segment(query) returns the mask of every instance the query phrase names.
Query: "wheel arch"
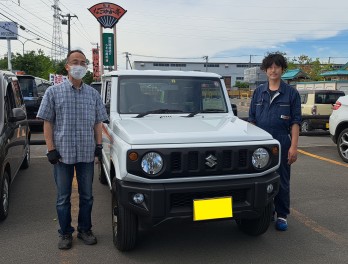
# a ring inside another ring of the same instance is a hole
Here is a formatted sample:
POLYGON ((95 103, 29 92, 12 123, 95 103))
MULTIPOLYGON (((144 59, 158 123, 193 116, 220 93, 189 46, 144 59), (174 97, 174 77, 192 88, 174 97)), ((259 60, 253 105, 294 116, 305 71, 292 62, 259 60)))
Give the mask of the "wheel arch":
POLYGON ((348 121, 344 121, 344 122, 339 123, 336 128, 334 136, 335 141, 336 143, 340 134, 344 129, 348 128, 348 121))

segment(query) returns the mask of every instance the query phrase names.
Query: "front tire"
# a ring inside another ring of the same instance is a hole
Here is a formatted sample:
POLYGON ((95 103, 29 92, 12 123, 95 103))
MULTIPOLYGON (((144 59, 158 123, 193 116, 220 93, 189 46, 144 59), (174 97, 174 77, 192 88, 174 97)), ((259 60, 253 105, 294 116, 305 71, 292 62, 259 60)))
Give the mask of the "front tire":
POLYGON ((4 220, 8 215, 9 205, 9 198, 10 184, 9 175, 7 171, 5 171, 1 180, 0 185, 0 221, 4 220))
POLYGON ((308 132, 312 130, 312 128, 311 128, 309 120, 303 120, 301 124, 301 132, 308 132))
POLYGON ((348 128, 346 128, 340 133, 337 142, 337 146, 338 152, 340 156, 343 161, 348 163, 348 128))
POLYGON ((116 178, 114 178, 112 182, 112 220, 113 238, 113 242, 117 249, 121 251, 127 251, 132 249, 135 247, 138 229, 138 223, 136 215, 126 208, 119 203, 117 195, 116 184, 116 178))
POLYGON ((252 236, 257 236, 261 235, 266 232, 269 226, 271 221, 272 209, 273 204, 271 201, 264 209, 260 217, 255 219, 241 219, 237 221, 237 224, 240 230, 241 230, 245 233, 252 236))

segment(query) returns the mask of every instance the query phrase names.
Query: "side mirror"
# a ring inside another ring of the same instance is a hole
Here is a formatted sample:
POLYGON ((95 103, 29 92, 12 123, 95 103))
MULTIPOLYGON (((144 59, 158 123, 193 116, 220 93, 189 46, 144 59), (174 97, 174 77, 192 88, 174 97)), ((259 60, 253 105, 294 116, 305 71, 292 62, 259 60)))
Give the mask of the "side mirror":
POLYGON ((235 116, 237 116, 238 111, 237 110, 237 105, 235 104, 231 104, 232 110, 235 116))
POLYGON ((9 119, 9 122, 15 123, 13 122, 21 121, 26 119, 26 115, 25 111, 21 108, 15 108, 13 109, 12 110, 12 114, 9 119))

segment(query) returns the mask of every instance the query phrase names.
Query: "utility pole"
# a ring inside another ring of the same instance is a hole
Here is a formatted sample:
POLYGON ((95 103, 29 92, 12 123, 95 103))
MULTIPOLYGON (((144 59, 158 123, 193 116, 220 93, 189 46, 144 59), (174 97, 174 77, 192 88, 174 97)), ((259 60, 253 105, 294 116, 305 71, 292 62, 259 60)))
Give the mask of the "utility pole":
POLYGON ((130 67, 132 69, 131 63, 130 62, 129 55, 132 55, 128 52, 125 52, 126 58, 126 70, 128 70, 128 63, 130 67))
POLYGON ((206 62, 205 61, 206 73, 208 70, 208 56, 203 56, 203 60, 204 58, 206 62))
POLYGON ((78 18, 76 15, 66 14, 68 15, 62 15, 62 17, 67 17, 67 20, 62 20, 62 24, 65 25, 67 24, 68 26, 68 54, 71 50, 71 37, 70 24, 71 26, 70 22, 71 18, 75 17, 78 18))
POLYGON ((251 60, 253 56, 258 56, 256 55, 248 55, 250 56, 249 59, 249 68, 251 68, 251 60))

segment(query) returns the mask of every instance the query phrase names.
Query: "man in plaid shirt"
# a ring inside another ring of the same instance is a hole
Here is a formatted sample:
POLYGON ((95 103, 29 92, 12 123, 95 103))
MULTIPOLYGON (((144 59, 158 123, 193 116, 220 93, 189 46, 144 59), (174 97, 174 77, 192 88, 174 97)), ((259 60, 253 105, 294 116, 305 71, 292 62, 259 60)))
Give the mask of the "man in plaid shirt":
POLYGON ((93 202, 92 187, 94 172, 94 162, 97 163, 102 159, 102 122, 108 119, 106 110, 101 100, 100 94, 93 88, 83 83, 81 79, 85 76, 87 69, 86 58, 82 51, 78 50, 72 50, 68 55, 65 67, 68 72, 68 80, 55 86, 51 86, 45 93, 38 112, 37 117, 44 120, 44 135, 48 151, 47 156, 50 163, 54 164, 54 176, 57 188, 57 199, 56 206, 60 227, 59 231, 60 239, 58 245, 59 249, 70 249, 72 245, 72 233, 76 230, 71 225, 71 204, 70 199, 74 174, 75 169, 78 185, 79 195, 78 236, 85 244, 92 245, 98 242, 91 230, 91 214, 93 202))

